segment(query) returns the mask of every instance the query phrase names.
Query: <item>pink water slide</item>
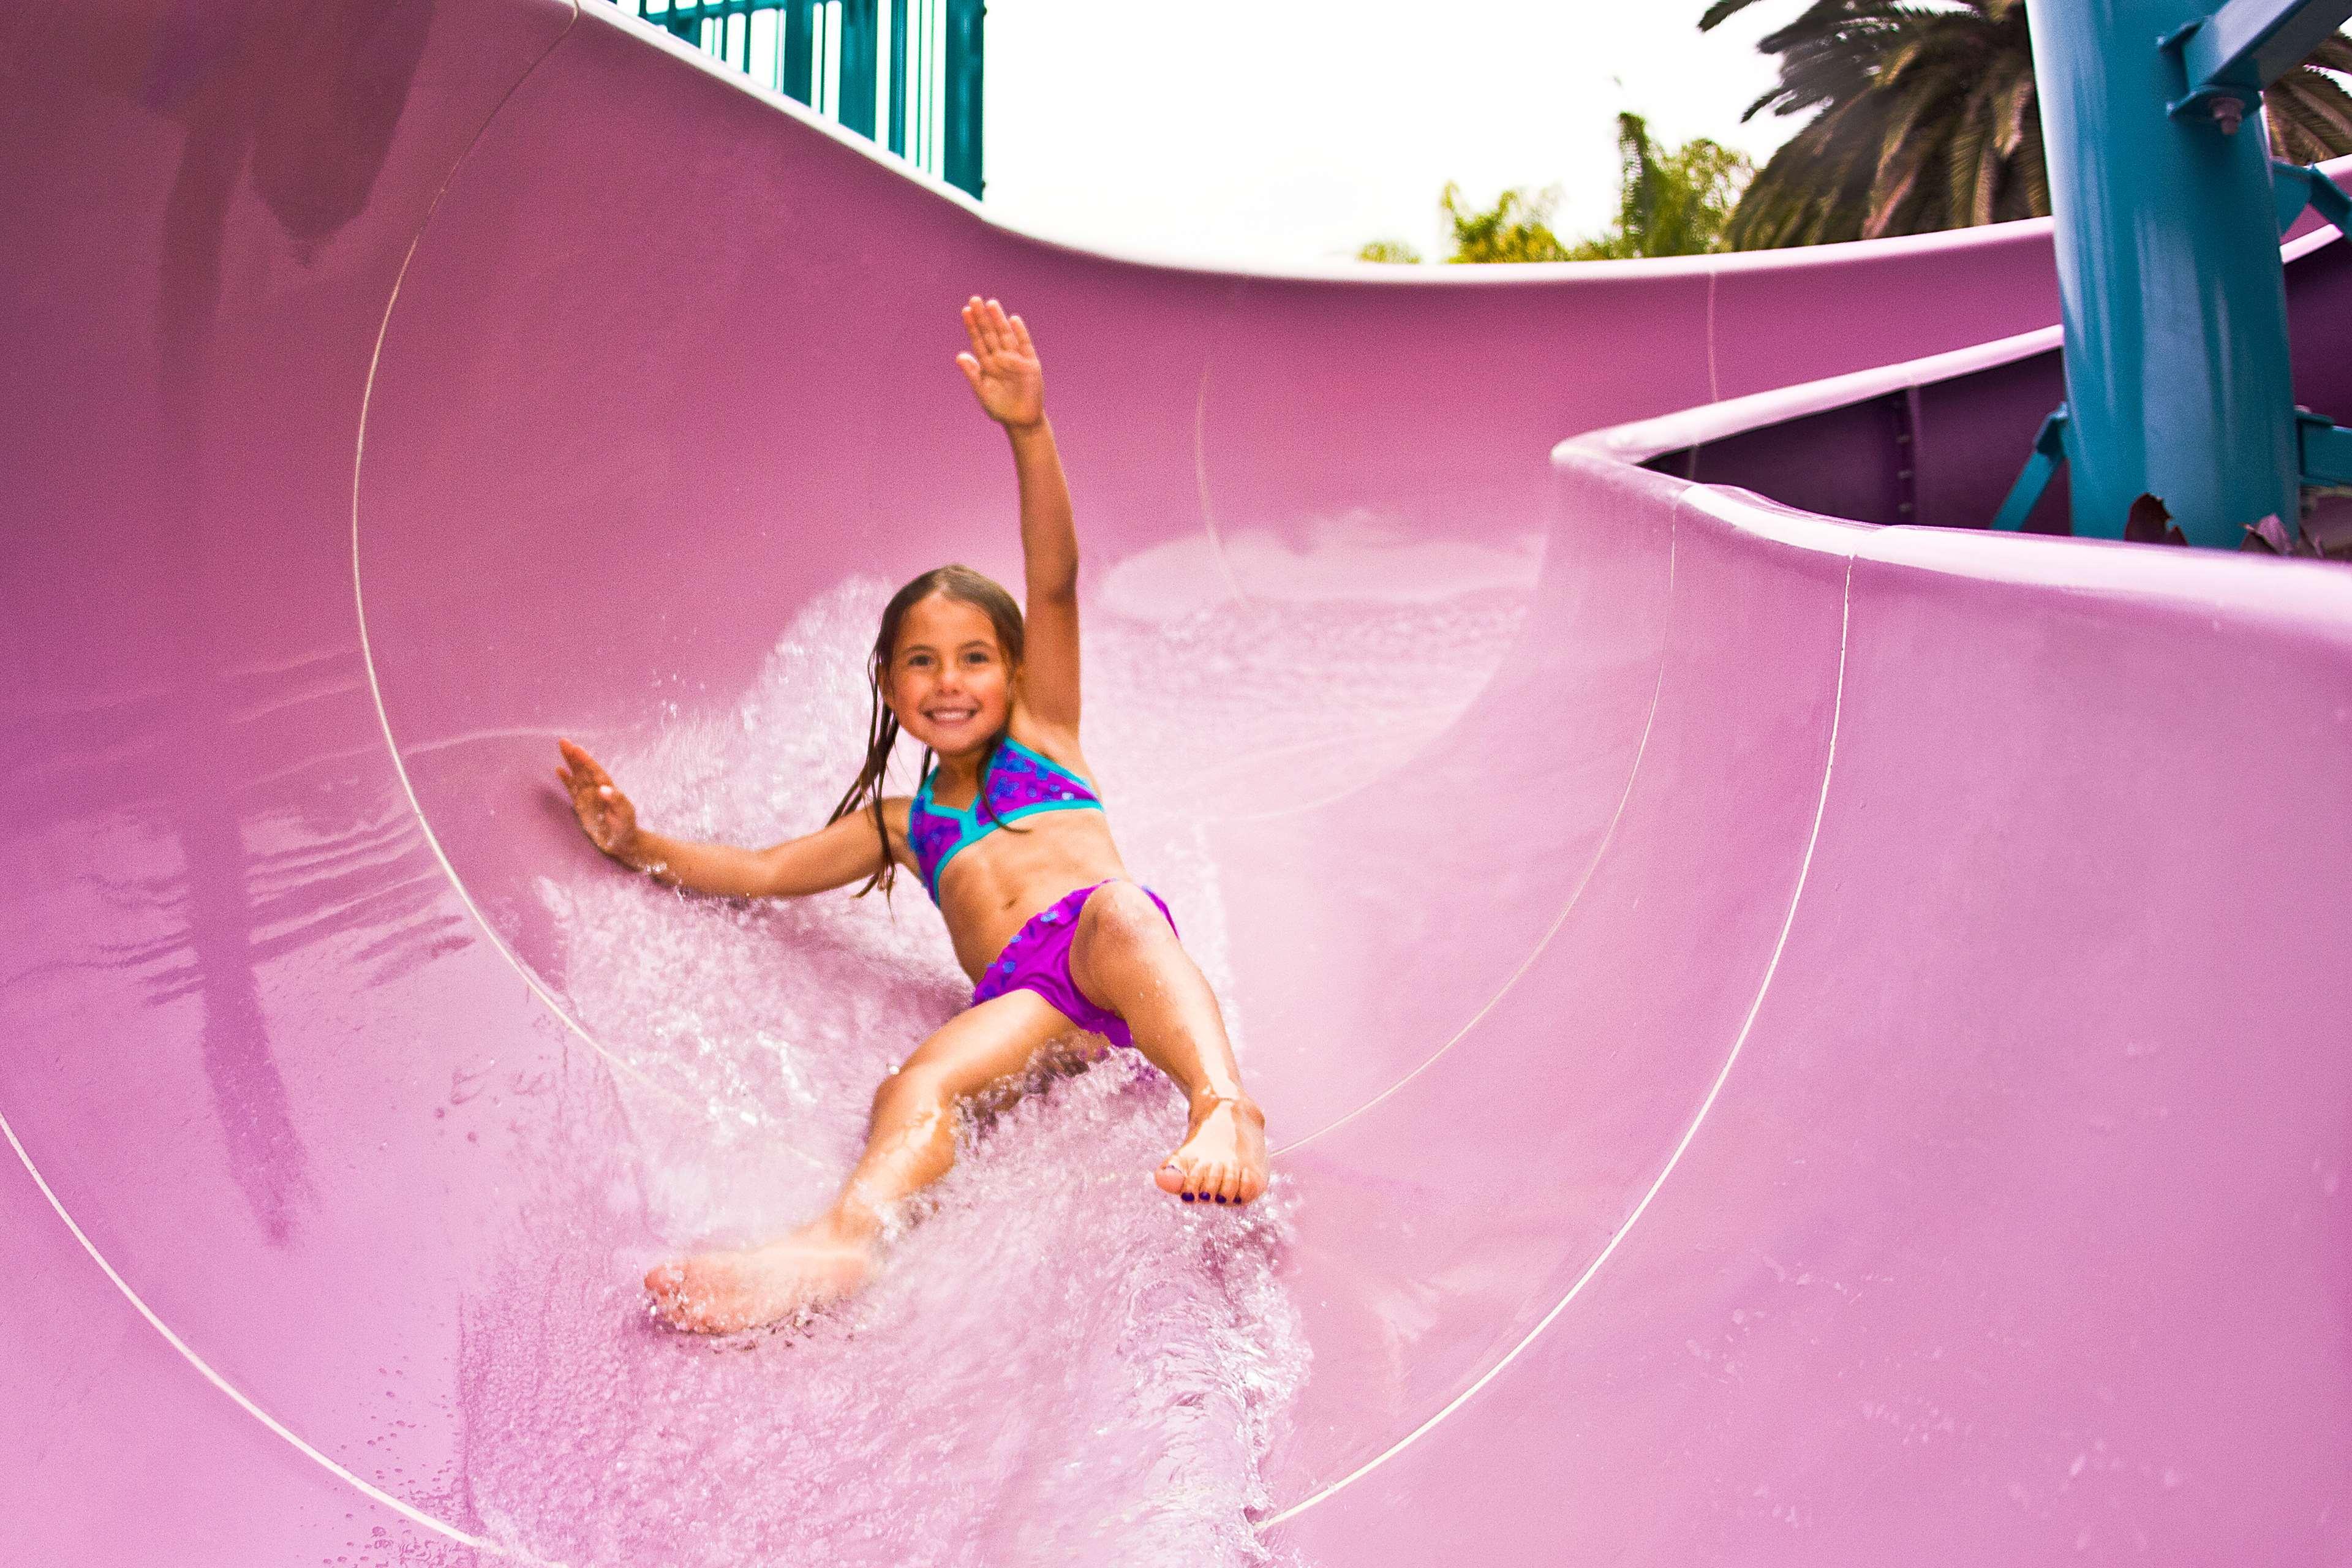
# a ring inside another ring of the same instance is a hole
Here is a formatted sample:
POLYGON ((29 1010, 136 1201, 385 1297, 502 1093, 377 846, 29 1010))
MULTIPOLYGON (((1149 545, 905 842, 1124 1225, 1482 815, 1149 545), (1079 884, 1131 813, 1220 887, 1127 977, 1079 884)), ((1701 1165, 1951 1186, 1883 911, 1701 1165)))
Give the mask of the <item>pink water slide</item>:
MULTIPOLYGON (((1381 661, 1356 667, 1347 696, 1410 747, 1332 758, 1251 742, 1185 825, 1221 892, 1231 1005, 1294 1207, 1280 1267, 1313 1363, 1265 1452, 1255 1524, 1268 1550, 1316 1564, 2343 1563, 2352 1535, 2352 580, 2336 565, 1832 519, 1791 507, 1863 470, 1859 449, 1800 439, 1882 405, 1948 411, 1900 440, 1905 485, 1954 466, 1997 500, 2046 407, 2055 294, 2046 223, 1776 255, 1549 268, 1230 271, 1087 253, 1040 240, 591 0, 113 0, 0 12, 0 467, 8 549, 0 584, 0 1563, 106 1565, 547 1561, 550 1530, 478 1482, 572 1450, 561 1383, 483 1379, 484 1322, 525 1342, 572 1278, 515 1269, 533 1237, 604 1235, 615 1197, 546 1158, 555 1120, 606 1131, 629 1181, 623 1071, 580 1012, 546 900, 611 877, 542 786, 555 732, 621 738, 731 707, 798 610, 853 575, 896 582, 952 552, 1011 574, 1008 468, 946 360, 966 293, 1003 296, 1038 330, 1098 596, 1290 613, 1501 591, 1522 620, 1465 707, 1385 719, 1381 661), (1739 446, 1789 470, 1778 500, 1715 481, 1701 456, 1739 446), (491 1058, 505 1093, 456 1094, 491 1058)), ((2303 365, 2346 361, 2343 244, 2310 238, 2290 267, 2303 365)), ((661 1347, 616 1324, 611 1365, 661 1347)), ((788 1487, 726 1505, 789 1512, 788 1487)))

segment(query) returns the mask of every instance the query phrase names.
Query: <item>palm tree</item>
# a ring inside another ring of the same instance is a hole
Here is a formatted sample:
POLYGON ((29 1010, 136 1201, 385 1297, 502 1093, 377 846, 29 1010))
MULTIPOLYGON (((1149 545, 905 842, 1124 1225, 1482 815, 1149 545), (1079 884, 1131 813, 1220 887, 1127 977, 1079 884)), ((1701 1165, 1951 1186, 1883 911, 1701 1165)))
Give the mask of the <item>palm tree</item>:
MULTIPOLYGON (((2048 214, 2050 205, 2024 0, 1813 0, 1792 22, 1759 40, 1762 51, 1781 56, 1780 80, 1746 111, 1813 116, 1757 175, 1731 220, 1727 237, 1735 248, 1760 248, 1935 230, 2048 214)), ((2352 41, 2339 33, 2265 94, 2275 154, 2303 163, 2352 151, 2352 98, 2327 70, 2352 70, 2352 41)), ((1698 24, 1707 31, 1756 0, 1716 0, 1698 24)))

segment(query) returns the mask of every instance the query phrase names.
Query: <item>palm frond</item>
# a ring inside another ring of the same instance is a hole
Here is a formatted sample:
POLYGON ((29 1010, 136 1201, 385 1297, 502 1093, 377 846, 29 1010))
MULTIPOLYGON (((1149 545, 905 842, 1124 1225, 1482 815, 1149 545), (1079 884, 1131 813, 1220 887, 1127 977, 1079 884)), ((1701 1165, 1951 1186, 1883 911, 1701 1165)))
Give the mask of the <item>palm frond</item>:
POLYGON ((2316 68, 2339 72, 2352 72, 2352 37, 2340 32, 2330 36, 2318 46, 2304 63, 2305 68, 2316 68))
MULTIPOLYGON (((2275 155, 2293 163, 2310 163, 2352 153, 2352 95, 2328 72, 2307 64, 2290 71, 2265 93, 2265 108, 2275 155)), ((2327 42, 2352 47, 2352 41, 2338 34, 2327 42)))
POLYGON ((1888 232, 1897 212, 1919 191, 1921 179, 1934 150, 1929 140, 1911 134, 1920 121, 1936 104, 1938 95, 1928 83, 1924 89, 1916 89, 1896 101, 1894 113, 1881 133, 1873 172, 1868 210, 1858 237, 1874 237, 1888 232))
POLYGON ((2036 205, 2038 187, 2022 166, 2025 149, 2040 153, 2025 9, 2019 0, 1811 0, 1791 21, 1767 35, 1759 47, 1780 57, 1779 79, 1749 111, 1813 116, 1751 182, 1727 233, 1740 247, 1838 240, 1990 221, 2009 207, 2036 205))
POLYGON ((2027 119, 2018 154, 2021 187, 2024 195, 2025 216, 2048 216, 2053 211, 2043 140, 2038 112, 2032 112, 2027 119))
MULTIPOLYGON (((1968 114, 1969 138, 1976 143, 1976 156, 1967 176, 1970 181, 1965 205, 1956 199, 1953 208, 1958 226, 1981 226, 1994 222, 2002 163, 1992 97, 1993 83, 1987 82, 1975 95, 1968 114)), ((1956 164, 1960 163, 1964 139, 1955 138, 1956 164)))
POLYGON ((1755 3, 1755 0, 1717 0, 1703 15, 1698 24, 1699 31, 1710 31, 1721 23, 1755 3))
POLYGON ((2007 79, 2000 84, 1990 111, 1996 145, 2002 159, 2013 158, 2022 146, 2029 123, 2038 123, 2036 84, 2029 61, 2027 68, 2021 70, 2011 68, 2007 79))

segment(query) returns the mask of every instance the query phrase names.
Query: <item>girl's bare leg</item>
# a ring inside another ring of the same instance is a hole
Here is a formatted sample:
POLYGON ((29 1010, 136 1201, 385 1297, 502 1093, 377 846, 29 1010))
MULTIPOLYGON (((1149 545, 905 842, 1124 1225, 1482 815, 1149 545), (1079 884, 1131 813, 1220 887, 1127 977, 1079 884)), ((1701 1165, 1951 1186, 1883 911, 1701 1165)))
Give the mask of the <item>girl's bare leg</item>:
POLYGON ((645 1282, 657 1313, 677 1327, 705 1332, 732 1332, 774 1321, 802 1308, 820 1305, 859 1288, 871 1271, 884 1216, 896 1204, 945 1175, 955 1159, 956 1110, 960 1102, 1026 1070, 1044 1048, 1076 1027, 1067 1017, 1032 992, 1014 991, 966 1010, 928 1038, 876 1092, 866 1149, 831 1208, 814 1220, 765 1247, 703 1254, 650 1270, 645 1282))
POLYGON ((1189 1201, 1245 1204, 1264 1193, 1268 1174, 1263 1112, 1245 1094, 1215 997, 1150 896, 1135 883, 1113 880, 1092 893, 1082 908, 1070 952, 1071 976, 1090 1001, 1120 1016, 1145 1057, 1185 1090, 1192 1109, 1187 1136, 1157 1175, 1160 1187, 1189 1201))

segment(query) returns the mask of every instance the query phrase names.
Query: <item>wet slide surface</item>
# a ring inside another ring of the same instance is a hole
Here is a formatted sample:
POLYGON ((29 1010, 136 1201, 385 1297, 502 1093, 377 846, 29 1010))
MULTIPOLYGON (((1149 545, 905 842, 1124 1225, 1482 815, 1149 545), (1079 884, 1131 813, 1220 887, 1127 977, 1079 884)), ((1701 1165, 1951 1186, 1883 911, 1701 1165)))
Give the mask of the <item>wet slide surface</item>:
POLYGON ((1574 433, 2011 336, 2055 319, 2046 224, 1788 256, 1366 279, 1223 272, 1083 254, 1022 236, 599 7, 535 0, 120 3, 0 19, 0 210, 25 216, 0 272, 7 835, 0 960, 0 1559, 103 1563, 1428 1562, 2334 1561, 2352 1467, 2345 1215, 2352 595, 2340 569, 1830 521, 1554 445, 1574 433), (648 1331, 631 1298, 647 1258, 798 1218, 846 1168, 874 1081, 957 1005, 961 987, 920 894, 746 910, 616 877, 543 783, 559 731, 592 742, 660 826, 756 840, 814 826, 856 767, 859 650, 891 585, 948 555, 1014 573, 1011 466, 952 369, 957 300, 997 293, 1036 328, 1088 553, 1088 734, 1130 865, 1163 891, 1224 997, 1278 1150, 1276 1200, 1247 1216, 1170 1206, 1146 1180, 1181 1123, 1163 1084, 1116 1062, 1033 1098, 986 1130, 858 1307, 806 1335, 716 1352, 648 1331))

